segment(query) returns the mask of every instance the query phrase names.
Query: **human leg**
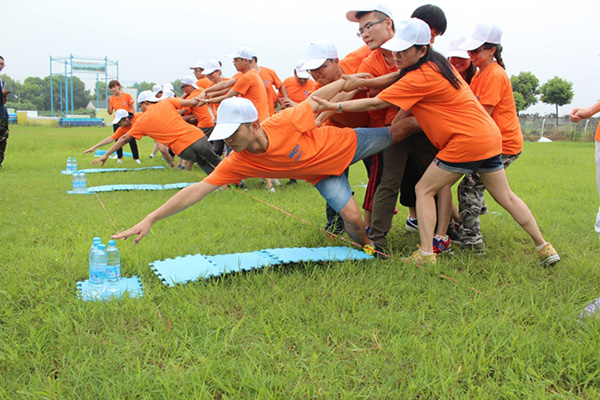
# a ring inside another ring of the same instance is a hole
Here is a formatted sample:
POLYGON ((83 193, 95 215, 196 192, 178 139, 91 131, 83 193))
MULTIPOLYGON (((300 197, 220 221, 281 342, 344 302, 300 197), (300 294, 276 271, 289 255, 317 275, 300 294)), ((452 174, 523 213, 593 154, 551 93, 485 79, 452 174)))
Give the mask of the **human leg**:
POLYGON ((1 167, 5 157, 5 153, 7 145, 7 141, 9 136, 9 123, 8 119, 0 119, 0 167, 1 167))
MULTIPOLYGON (((600 196, 600 142, 596 141, 595 142, 595 150, 596 172, 596 180, 597 188, 599 196, 600 196)), ((600 207, 597 215, 596 217, 595 230, 600 236, 600 207)), ((1 160, 0 163, 1 165, 1 160)))
POLYGON ((435 196, 441 189, 456 182, 462 174, 455 172, 447 171, 441 168, 432 162, 419 181, 415 189, 417 197, 417 213, 419 217, 419 230, 421 245, 421 250, 426 253, 433 253, 433 241, 434 231, 437 220, 437 210, 435 196))
POLYGON ((134 138, 132 138, 129 142, 129 144, 132 154, 133 159, 137 162, 139 163, 139 153, 137 144, 137 140, 134 138))
POLYGON ((467 247, 472 247, 483 243, 479 217, 483 203, 485 187, 478 173, 472 174, 466 174, 458 185, 457 194, 459 205, 459 210, 461 223, 460 240, 461 244, 467 247))
POLYGON ((184 151, 179 154, 180 158, 197 163, 199 166, 208 176, 220 162, 222 159, 215 154, 206 137, 204 137, 187 147, 184 151))

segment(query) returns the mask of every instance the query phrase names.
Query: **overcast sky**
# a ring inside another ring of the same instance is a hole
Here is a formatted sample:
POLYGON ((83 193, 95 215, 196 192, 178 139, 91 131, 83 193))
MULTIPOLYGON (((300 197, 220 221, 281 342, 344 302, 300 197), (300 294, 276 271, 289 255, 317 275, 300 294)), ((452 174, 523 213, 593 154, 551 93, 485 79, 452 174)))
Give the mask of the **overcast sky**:
MULTIPOLYGON (((141 81, 163 83, 172 81, 190 73, 189 67, 199 60, 215 58, 224 62, 224 76, 231 76, 234 71, 230 59, 224 57, 240 45, 252 47, 259 57, 259 64, 275 69, 282 80, 291 75, 294 66, 312 40, 330 40, 335 42, 341 57, 363 44, 355 34, 358 24, 346 20, 345 13, 352 9, 360 9, 370 2, 312 0, 296 1, 257 0, 253 1, 107 0, 92 2, 85 0, 1 0, 0 37, 0 54, 7 60, 4 73, 22 82, 28 76, 49 76, 49 57, 68 56, 106 57, 119 63, 119 79, 126 84, 141 81)), ((598 31, 600 12, 600 0, 517 0, 491 1, 440 0, 433 2, 445 11, 449 28, 433 47, 444 54, 451 40, 461 35, 468 36, 477 23, 497 23, 503 30, 503 56, 509 75, 531 70, 542 83, 556 76, 572 82, 575 94, 573 104, 559 108, 559 114, 567 114, 573 106, 588 106, 600 99, 600 35, 598 31)), ((386 1, 392 8, 395 20, 405 19, 425 1, 386 1)), ((545 113, 554 112, 554 106, 540 103, 526 111, 545 113)), ((96 76, 78 74, 90 87, 96 76)))

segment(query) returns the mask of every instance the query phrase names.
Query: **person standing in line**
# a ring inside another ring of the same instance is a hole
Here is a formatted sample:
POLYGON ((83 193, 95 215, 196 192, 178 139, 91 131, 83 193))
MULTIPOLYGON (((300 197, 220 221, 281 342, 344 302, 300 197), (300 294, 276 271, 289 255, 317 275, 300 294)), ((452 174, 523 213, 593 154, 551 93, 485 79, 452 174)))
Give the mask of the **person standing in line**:
MULTIPOLYGON (((132 114, 135 114, 134 99, 127 93, 121 91, 122 87, 118 80, 111 80, 109 83, 109 88, 114 95, 109 98, 107 114, 112 115, 114 111, 122 109, 132 114)), ((133 158, 137 164, 141 164, 136 140, 131 140, 129 143, 133 158)), ((120 147, 117 153, 118 163, 123 163, 123 151, 120 147)), ((113 125, 113 133, 118 129, 118 125, 113 125)))
MULTIPOLYGON (((475 28, 471 35, 460 45, 461 49, 466 50, 472 62, 478 69, 470 84, 472 91, 499 128, 502 135, 502 161, 505 169, 519 157, 523 149, 523 137, 516 109, 511 82, 506 72, 502 57, 501 37, 503 32, 497 25, 479 24, 475 28)), ((460 233, 460 248, 471 249, 480 255, 485 254, 485 245, 481 231, 479 217, 484 204, 484 196, 485 186, 477 173, 466 175, 458 186, 457 191, 461 224, 460 233)))
POLYGON ((197 80, 196 84, 199 88, 206 89, 212 85, 211 81, 207 78, 204 72, 206 68, 206 63, 202 61, 198 61, 195 65, 191 66, 190 68, 193 72, 197 80))
POLYGON ((286 96, 280 91, 280 98, 283 110, 288 107, 294 106, 308 98, 309 94, 313 91, 316 84, 314 80, 310 79, 310 75, 307 71, 300 69, 304 63, 304 60, 301 60, 294 69, 294 75, 284 79, 283 83, 287 90, 289 96, 286 96))
MULTIPOLYGON (((0 88, 1 92, 0 105, 0 168, 2 168, 2 164, 4 160, 8 137, 9 137, 9 117, 7 109, 5 105, 7 101, 8 95, 12 92, 6 90, 4 82, 0 78, 0 88)), ((0 55, 0 72, 4 69, 5 65, 5 59, 0 55)))
MULTIPOLYGON (((570 121, 577 123, 583 119, 588 119, 600 111, 600 101, 599 101, 589 107, 585 108, 574 108, 569 115, 570 121)), ((595 135, 595 149, 596 173, 596 181, 598 193, 600 197, 600 123, 598 123, 597 129, 595 135)), ((600 207, 599 209, 595 224, 595 230, 600 238, 600 207)))

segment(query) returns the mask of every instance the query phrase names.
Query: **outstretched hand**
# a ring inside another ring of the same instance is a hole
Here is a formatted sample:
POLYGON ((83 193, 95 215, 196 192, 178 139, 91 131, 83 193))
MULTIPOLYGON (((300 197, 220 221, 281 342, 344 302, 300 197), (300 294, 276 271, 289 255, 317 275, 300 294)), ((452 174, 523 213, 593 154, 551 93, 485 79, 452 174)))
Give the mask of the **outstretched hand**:
POLYGON ((364 85, 364 80, 372 78, 371 74, 365 73, 358 73, 360 74, 348 75, 342 75, 342 78, 346 81, 343 88, 343 91, 348 92, 352 91, 359 88, 363 88, 365 84, 364 85))
POLYGON ((107 159, 107 158, 106 154, 99 158, 95 159, 92 162, 91 160, 91 165, 96 165, 101 164, 103 167, 107 159))
POLYGON ((139 223, 131 228, 115 235, 111 236, 112 239, 121 239, 125 240, 131 236, 138 235, 134 240, 134 244, 138 243, 149 233, 152 223, 151 223, 145 219, 139 223))
POLYGON ((317 102, 317 108, 313 111, 318 112, 330 110, 336 110, 337 108, 337 104, 332 103, 328 101, 322 99, 318 97, 313 95, 311 98, 316 104, 317 102))
POLYGON ((95 148, 96 147, 92 147, 88 149, 83 152, 84 154, 88 154, 94 152, 95 148))

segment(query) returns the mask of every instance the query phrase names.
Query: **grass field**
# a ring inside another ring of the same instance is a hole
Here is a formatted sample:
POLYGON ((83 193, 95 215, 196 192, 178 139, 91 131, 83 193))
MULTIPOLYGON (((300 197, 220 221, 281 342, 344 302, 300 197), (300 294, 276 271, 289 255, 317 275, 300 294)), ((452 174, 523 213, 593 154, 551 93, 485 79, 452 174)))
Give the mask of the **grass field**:
MULTIPOLYGON (((198 253, 212 255, 280 247, 345 245, 327 238, 320 229, 325 223, 324 202, 315 189, 305 183, 267 193, 257 180, 250 180, 247 194, 268 201, 309 222, 303 223, 234 190, 219 191, 184 212, 159 222, 139 245, 120 241, 123 275, 140 275, 146 289, 143 298, 85 303, 77 298, 76 282, 87 277, 87 256, 93 235, 106 241, 115 230, 95 196, 69 195, 70 178, 60 174, 68 156, 76 156, 82 169, 93 159, 80 153, 109 134, 109 128, 32 128, 11 127, 5 166, 0 173, 0 399, 305 399, 514 398, 600 398, 600 321, 576 318, 584 307, 600 295, 599 240, 592 227, 598 204, 594 178, 593 143, 527 143, 523 155, 507 171, 513 189, 530 206, 544 234, 560 253, 563 261, 551 269, 539 267, 532 243, 505 211, 487 198, 491 213, 480 218, 489 253, 481 259, 465 251, 443 259, 428 271, 403 262, 398 258, 413 252, 419 240, 404 230, 405 209, 399 213, 390 236, 396 260, 288 265, 169 288, 163 285, 147 266, 151 261, 198 253)), ((99 196, 120 231, 130 227, 176 192, 103 192, 99 196)), ((90 184, 190 182, 202 179, 202 173, 196 166, 192 172, 173 170, 88 175, 90 184)), ((351 169, 351 183, 361 201, 367 177, 359 164, 351 169)), ((147 159, 152 143, 147 138, 140 142, 143 165, 161 165, 161 161, 147 159)), ((129 157, 123 166, 137 167, 129 157)))

